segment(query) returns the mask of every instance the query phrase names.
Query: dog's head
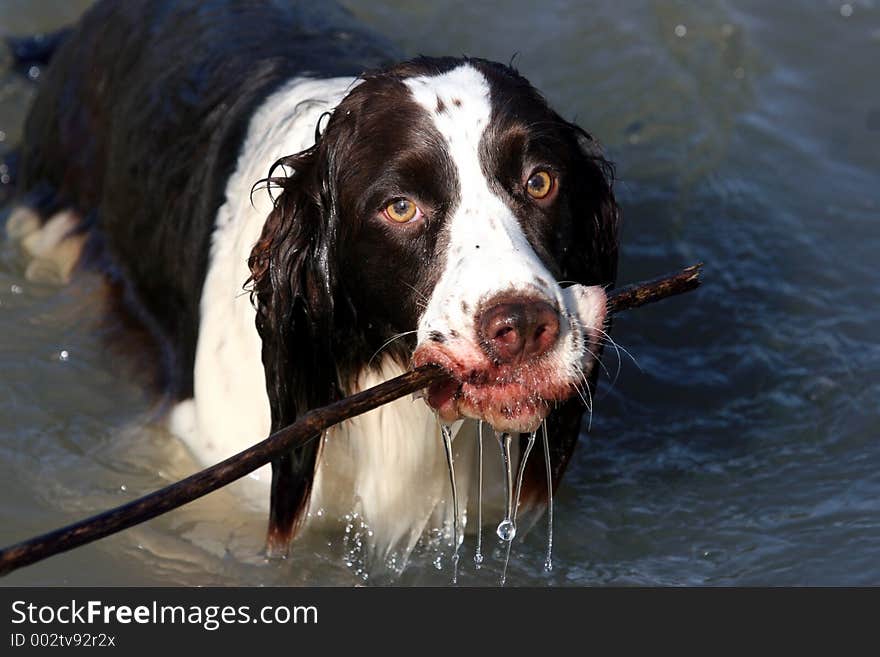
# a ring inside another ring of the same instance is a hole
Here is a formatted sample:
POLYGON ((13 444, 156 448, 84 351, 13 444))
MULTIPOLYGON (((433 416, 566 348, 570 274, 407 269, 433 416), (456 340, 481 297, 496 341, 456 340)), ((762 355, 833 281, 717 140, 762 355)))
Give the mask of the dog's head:
POLYGON ((287 404, 304 407, 325 401, 327 377, 343 389, 356 372, 390 354, 407 365, 438 364, 452 376, 450 382, 432 385, 425 399, 448 422, 464 416, 485 419, 498 430, 533 431, 554 403, 575 395, 596 361, 606 312, 603 287, 613 283, 616 268, 618 212, 611 188, 610 168, 590 135, 551 110, 541 95, 511 67, 476 59, 422 58, 362 78, 332 113, 312 149, 281 160, 286 176, 269 177, 282 191, 250 259, 266 365, 274 420, 287 404), (289 370, 295 360, 305 369, 304 390, 293 390, 289 370))

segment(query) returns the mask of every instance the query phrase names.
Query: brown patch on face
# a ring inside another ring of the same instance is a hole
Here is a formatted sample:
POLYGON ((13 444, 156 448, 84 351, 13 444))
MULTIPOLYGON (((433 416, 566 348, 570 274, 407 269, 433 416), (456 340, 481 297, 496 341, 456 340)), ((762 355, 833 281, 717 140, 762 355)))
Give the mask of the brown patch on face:
POLYGON ((461 100, 457 98, 453 98, 452 101, 452 102, 456 107, 460 107, 463 105, 462 104, 461 100))
POLYGON ((441 114, 439 113, 444 113, 446 110, 446 106, 442 99, 438 96, 437 95, 436 104, 436 113, 441 114))

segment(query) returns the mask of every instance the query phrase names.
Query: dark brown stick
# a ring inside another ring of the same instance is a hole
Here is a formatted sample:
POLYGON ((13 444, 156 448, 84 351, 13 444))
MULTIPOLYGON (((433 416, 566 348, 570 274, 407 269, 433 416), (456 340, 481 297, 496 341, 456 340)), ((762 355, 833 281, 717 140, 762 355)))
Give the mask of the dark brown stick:
MULTIPOLYGON (((17 569, 123 530, 184 505, 242 477, 295 447, 315 438, 328 428, 340 422, 422 389, 446 375, 434 366, 423 366, 379 385, 328 405, 308 412, 295 422, 249 448, 185 479, 123 505, 65 527, 0 550, 0 576, 17 569)), ((677 273, 623 288, 609 296, 609 312, 617 313, 694 289, 699 285, 700 264, 677 273)))
POLYGON ((632 309, 692 290, 699 286, 700 282, 699 278, 702 268, 702 263, 684 269, 674 274, 670 274, 647 281, 623 287, 613 291, 610 295, 608 301, 608 313, 612 314, 632 309))

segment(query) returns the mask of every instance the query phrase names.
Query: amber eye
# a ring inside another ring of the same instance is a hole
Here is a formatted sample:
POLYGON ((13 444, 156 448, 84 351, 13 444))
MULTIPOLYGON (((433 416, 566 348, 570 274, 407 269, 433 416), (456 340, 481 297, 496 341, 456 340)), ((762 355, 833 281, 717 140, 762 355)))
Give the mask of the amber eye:
POLYGON ((385 215, 391 220, 398 223, 405 223, 410 221, 416 216, 418 209, 416 205, 411 200, 403 198, 393 201, 386 206, 384 210, 385 215))
POLYGON ((549 194, 553 187, 553 179, 548 172, 542 170, 533 173, 526 183, 526 188, 529 195, 536 199, 543 199, 549 194))

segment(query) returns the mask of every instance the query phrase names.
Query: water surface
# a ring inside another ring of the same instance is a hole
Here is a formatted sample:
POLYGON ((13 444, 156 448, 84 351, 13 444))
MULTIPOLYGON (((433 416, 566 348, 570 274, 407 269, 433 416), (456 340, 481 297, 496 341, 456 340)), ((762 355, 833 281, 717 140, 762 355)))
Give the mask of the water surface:
MULTIPOLYGON (((880 584, 880 204, 880 7, 875 0, 768 3, 747 0, 568 3, 438 1, 415 8, 409 2, 347 2, 366 23, 394 38, 411 54, 471 54, 515 63, 566 117, 575 119, 603 142, 617 166, 624 224, 620 281, 636 281, 701 260, 708 265, 702 291, 619 317, 612 334, 634 357, 605 356, 615 382, 603 381, 593 418, 557 497, 553 572, 543 573, 545 531, 540 525, 512 547, 509 585, 686 584, 880 584)), ((148 421, 154 402, 105 346, 98 312, 99 282, 86 276, 66 289, 26 281, 22 257, 12 245, 0 241, 0 543, 6 544, 144 494, 196 468, 179 443, 148 421)), ((266 520, 258 514, 229 514, 230 493, 222 492, 140 527, 13 574, 3 584, 350 584, 364 582, 355 565, 347 567, 343 546, 304 545, 286 563, 265 565, 259 555, 266 520)), ((27 34, 73 21, 88 2, 0 0, 0 31, 27 34)), ((33 87, 7 70, 8 56, 0 52, 0 149, 17 140, 33 87)), ((463 545, 459 582, 466 585, 496 584, 503 558, 487 518, 484 569, 472 569, 473 537, 463 545)), ((448 584, 451 551, 425 549, 397 582, 404 584, 448 584)))

